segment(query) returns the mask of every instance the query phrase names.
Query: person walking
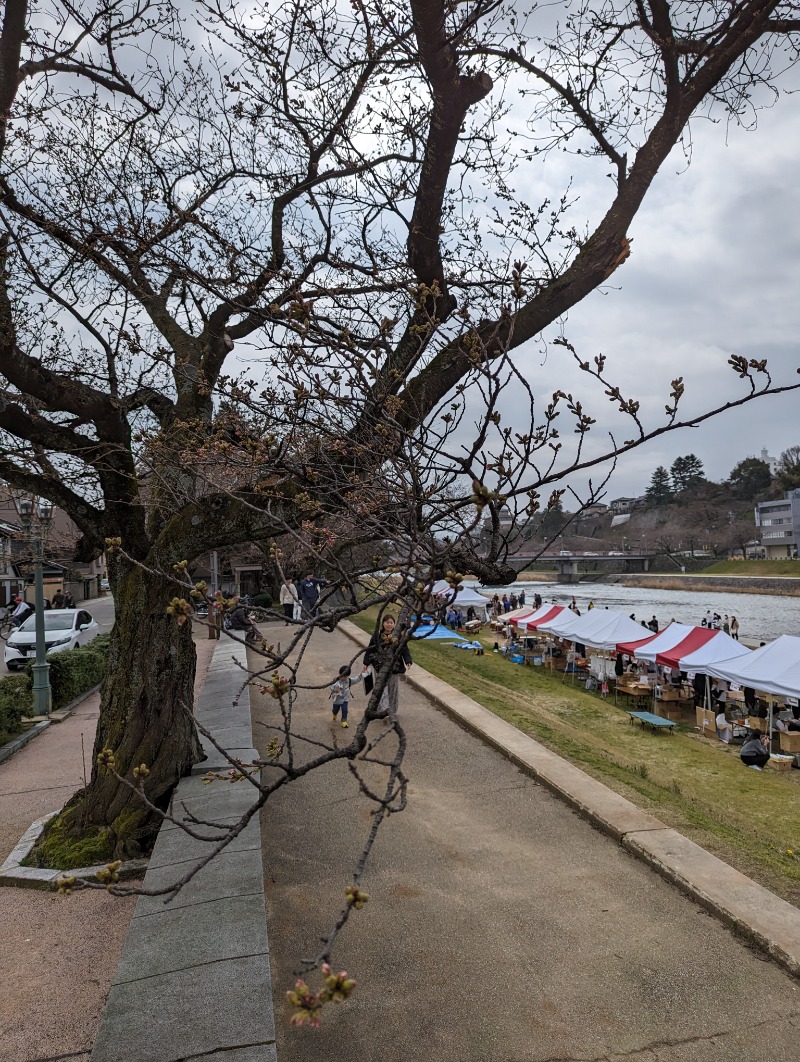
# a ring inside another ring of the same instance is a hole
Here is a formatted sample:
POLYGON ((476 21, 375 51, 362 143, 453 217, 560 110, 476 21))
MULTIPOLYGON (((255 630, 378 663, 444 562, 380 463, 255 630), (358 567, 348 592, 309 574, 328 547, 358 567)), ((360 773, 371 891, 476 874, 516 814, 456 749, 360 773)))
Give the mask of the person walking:
POLYGON ((64 599, 64 609, 73 609, 76 607, 74 599, 71 593, 67 592, 64 599))
POLYGON ((330 695, 332 699, 332 718, 335 724, 341 711, 341 728, 348 728, 348 710, 351 687, 361 682, 366 672, 366 666, 363 672, 354 678, 350 677, 352 673, 350 665, 343 665, 339 670, 337 679, 333 682, 330 688, 330 695))
POLYGON ((319 614, 318 604, 320 593, 320 589, 328 585, 324 580, 316 578, 313 573, 309 573, 300 581, 299 588, 299 597, 305 617, 312 618, 319 614))
POLYGON ((58 590, 54 595, 52 601, 52 605, 53 609, 59 610, 64 608, 64 595, 62 591, 58 590))
POLYGON ((284 611, 285 625, 288 625, 290 620, 294 618, 295 605, 299 605, 299 595, 297 587, 294 582, 293 578, 287 577, 281 587, 279 599, 284 611))
POLYGON ((395 634, 396 622, 393 616, 389 615, 383 617, 380 630, 374 633, 364 654, 364 666, 371 669, 379 678, 388 671, 388 675, 378 707, 387 713, 385 721, 389 724, 398 712, 398 676, 406 672, 413 664, 410 652, 407 645, 396 655, 397 640, 395 634))
POLYGON ((737 619, 735 616, 731 616, 730 625, 730 636, 735 640, 739 641, 739 624, 737 619))

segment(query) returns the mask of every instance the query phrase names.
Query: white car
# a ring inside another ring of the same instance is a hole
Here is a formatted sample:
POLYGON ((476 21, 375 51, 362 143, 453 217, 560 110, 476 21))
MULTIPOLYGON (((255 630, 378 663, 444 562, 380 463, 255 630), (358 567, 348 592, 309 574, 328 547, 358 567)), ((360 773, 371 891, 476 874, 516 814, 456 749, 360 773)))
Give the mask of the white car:
MULTIPOLYGON (((48 653, 70 649, 87 644, 99 633, 99 626, 89 613, 82 609, 61 609, 44 611, 45 631, 45 640, 48 653)), ((20 669, 31 659, 35 659, 36 650, 35 615, 30 615, 17 630, 8 636, 4 651, 4 661, 9 671, 20 669)))

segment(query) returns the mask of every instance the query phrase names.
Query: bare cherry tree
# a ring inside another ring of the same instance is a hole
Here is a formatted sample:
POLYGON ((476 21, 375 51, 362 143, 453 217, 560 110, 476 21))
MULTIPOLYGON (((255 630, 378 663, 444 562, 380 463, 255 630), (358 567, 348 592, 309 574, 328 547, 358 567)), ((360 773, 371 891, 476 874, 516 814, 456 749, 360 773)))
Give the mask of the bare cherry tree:
MULTIPOLYGON (((412 0, 406 11, 377 0, 246 6, 215 0, 190 8, 172 0, 61 4, 29 10, 26 0, 9 0, 0 37, 2 282, 0 289, 0 474, 13 488, 44 494, 68 512, 82 532, 83 557, 111 548, 110 576, 117 610, 95 752, 112 751, 115 771, 99 768, 57 821, 67 837, 92 830, 116 858, 147 848, 174 782, 201 754, 189 712, 195 660, 187 622, 191 593, 174 585, 189 562, 210 549, 295 536, 342 586, 340 602, 315 623, 328 625, 363 605, 366 546, 375 541, 376 569, 394 559, 409 608, 424 601, 413 587, 446 570, 509 578, 498 514, 505 503, 530 512, 556 502, 570 472, 590 470, 661 432, 679 427, 683 379, 673 381, 663 422, 648 425, 598 353, 564 350, 586 373, 587 393, 574 395, 523 374, 514 353, 612 276, 630 254, 628 228, 665 159, 687 133, 693 115, 721 110, 740 118, 796 57, 796 4, 763 0, 711 4, 587 2, 520 15, 495 1, 412 0), (568 186, 531 203, 523 191, 552 150, 573 152, 576 172, 612 171, 607 208, 598 222, 576 221, 568 186), (592 394, 617 406, 627 427, 599 453, 588 449, 592 394), (526 423, 503 424, 501 396, 511 390, 528 401, 526 423), (471 547, 479 518, 491 527, 484 556, 471 547)), ((745 381, 741 401, 780 390, 761 361, 732 357, 731 366, 745 381)), ((266 669, 278 675, 290 657, 266 651, 266 669)))

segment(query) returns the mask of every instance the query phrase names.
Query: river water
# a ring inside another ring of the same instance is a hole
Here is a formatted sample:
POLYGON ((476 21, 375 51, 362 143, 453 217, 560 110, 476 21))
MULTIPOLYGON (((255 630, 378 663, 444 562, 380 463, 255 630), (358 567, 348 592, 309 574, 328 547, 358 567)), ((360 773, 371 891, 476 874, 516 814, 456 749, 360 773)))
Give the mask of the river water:
POLYGON ((782 634, 800 635, 800 598, 764 594, 648 589, 613 583, 598 583, 560 584, 555 582, 519 581, 512 586, 500 588, 479 586, 476 582, 464 581, 485 594, 520 592, 524 587, 527 604, 532 604, 534 593, 540 593, 544 602, 568 605, 574 596, 579 609, 583 613, 591 600, 596 607, 603 607, 635 615, 636 620, 648 622, 654 614, 662 629, 672 618, 682 623, 699 625, 708 610, 737 618, 740 625, 739 637, 750 644, 773 640, 782 634))

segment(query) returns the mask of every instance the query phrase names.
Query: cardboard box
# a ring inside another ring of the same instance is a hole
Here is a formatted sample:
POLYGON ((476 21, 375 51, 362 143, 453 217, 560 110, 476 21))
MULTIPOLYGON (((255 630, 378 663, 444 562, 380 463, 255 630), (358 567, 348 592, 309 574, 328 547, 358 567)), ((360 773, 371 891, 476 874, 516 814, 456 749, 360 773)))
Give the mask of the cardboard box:
POLYGON ((763 734, 768 730, 768 719, 762 719, 758 717, 748 717, 747 722, 747 726, 751 729, 759 729, 763 734))
POLYGON ((698 712, 702 714, 702 719, 699 725, 702 727, 702 731, 704 735, 712 739, 717 740, 716 725, 716 712, 698 708, 698 712))
MULTIPOLYGON (((771 769, 781 771, 787 771, 791 770, 794 757, 792 756, 779 756, 772 754, 768 763, 768 765, 771 769)), ((800 733, 798 733, 797 737, 800 737, 800 733)), ((782 734, 781 736, 786 736, 782 734)))
POLYGON ((659 699, 663 701, 678 701, 683 699, 683 695, 681 690, 679 687, 671 686, 661 686, 661 694, 659 699))
POLYGON ((791 754, 800 753, 800 732, 793 731, 788 733, 780 732, 779 737, 780 749, 782 753, 786 753, 791 754))

